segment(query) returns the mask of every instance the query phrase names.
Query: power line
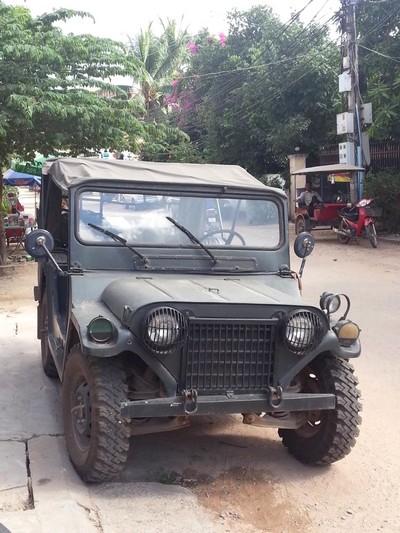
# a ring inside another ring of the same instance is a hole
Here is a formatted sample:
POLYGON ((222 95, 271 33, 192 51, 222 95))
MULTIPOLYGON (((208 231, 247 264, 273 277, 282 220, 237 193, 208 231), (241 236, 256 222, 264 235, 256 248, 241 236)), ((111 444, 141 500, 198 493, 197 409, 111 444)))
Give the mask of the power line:
POLYGON ((364 49, 367 50, 372 53, 376 54, 385 58, 391 60, 395 62, 400 63, 400 58, 396 58, 392 57, 380 52, 369 48, 363 45, 359 44, 359 48, 360 47, 364 49))

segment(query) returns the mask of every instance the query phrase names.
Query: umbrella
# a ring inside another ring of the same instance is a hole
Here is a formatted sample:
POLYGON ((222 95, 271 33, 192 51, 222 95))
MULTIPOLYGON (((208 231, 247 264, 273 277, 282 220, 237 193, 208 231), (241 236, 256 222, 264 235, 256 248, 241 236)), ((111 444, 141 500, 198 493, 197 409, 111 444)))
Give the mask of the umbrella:
POLYGON ((41 178, 38 176, 30 174, 18 172, 12 169, 9 169, 3 173, 3 182, 5 185, 16 186, 32 186, 36 185, 41 186, 41 178))

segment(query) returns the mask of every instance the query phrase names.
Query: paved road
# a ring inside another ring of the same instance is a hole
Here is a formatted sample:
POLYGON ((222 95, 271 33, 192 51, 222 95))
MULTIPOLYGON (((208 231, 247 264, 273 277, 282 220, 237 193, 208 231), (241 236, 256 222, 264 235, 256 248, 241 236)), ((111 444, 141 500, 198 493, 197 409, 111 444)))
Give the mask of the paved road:
MULTIPOLYGON (((174 432, 134 438, 127 467, 116 482, 95 486, 85 486, 76 475, 67 458, 60 413, 60 386, 43 375, 40 365, 39 345, 35 338, 35 305, 31 298, 35 264, 27 264, 17 277, 0 279, 0 362, 2 366, 0 379, 0 522, 13 532, 105 532, 170 532, 183 528, 196 532, 259 532, 399 531, 400 518, 399 480, 400 476, 400 432, 396 407, 400 382, 400 359, 398 355, 398 333, 400 286, 398 271, 400 247, 382 242, 375 251, 365 242, 342 246, 329 233, 316 234, 317 243, 313 254, 308 260, 303 279, 305 300, 315 304, 323 291, 345 292, 352 300, 350 316, 362 329, 363 355, 355 364, 362 392, 363 422, 356 447, 348 457, 329 468, 305 468, 287 454, 274 431, 244 426, 238 417, 198 419, 191 427, 174 432)), ((298 259, 294 258, 292 267, 299 267, 298 259)))

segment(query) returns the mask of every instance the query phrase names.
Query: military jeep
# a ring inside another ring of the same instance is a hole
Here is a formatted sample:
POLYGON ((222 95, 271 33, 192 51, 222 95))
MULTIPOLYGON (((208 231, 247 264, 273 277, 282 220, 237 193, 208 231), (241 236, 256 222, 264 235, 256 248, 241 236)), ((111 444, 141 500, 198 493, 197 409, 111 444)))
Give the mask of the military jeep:
POLYGON ((197 415, 239 414, 245 424, 277 429, 284 445, 293 456, 306 464, 327 465, 346 456, 354 444, 360 421, 359 391, 349 359, 360 356, 359 327, 347 317, 350 305, 348 296, 323 292, 318 306, 307 305, 301 298, 300 280, 306 258, 315 244, 309 233, 298 234, 293 247, 302 264, 298 274, 290 268, 287 199, 283 191, 265 186, 239 166, 58 158, 44 163, 38 229, 27 235, 26 250, 38 260, 38 282, 34 292, 38 302, 37 335, 41 342, 42 365, 47 376, 61 379, 65 437, 71 461, 83 480, 91 482, 110 480, 119 473, 126 461, 131 436, 183 428, 197 415))

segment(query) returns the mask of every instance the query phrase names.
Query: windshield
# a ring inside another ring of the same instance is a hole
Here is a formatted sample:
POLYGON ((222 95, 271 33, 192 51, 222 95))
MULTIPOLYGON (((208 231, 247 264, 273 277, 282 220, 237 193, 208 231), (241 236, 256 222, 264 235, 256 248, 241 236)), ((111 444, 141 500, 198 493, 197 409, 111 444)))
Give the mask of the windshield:
POLYGON ((197 240, 209 249, 228 246, 242 248, 264 248, 269 249, 277 247, 281 241, 278 204, 272 198, 242 199, 234 196, 220 198, 203 196, 138 194, 129 193, 121 194, 86 190, 80 193, 78 200, 78 237, 83 243, 96 244, 118 245, 118 242, 105 232, 100 232, 93 228, 93 224, 126 240, 128 244, 137 247, 198 247, 197 240))

